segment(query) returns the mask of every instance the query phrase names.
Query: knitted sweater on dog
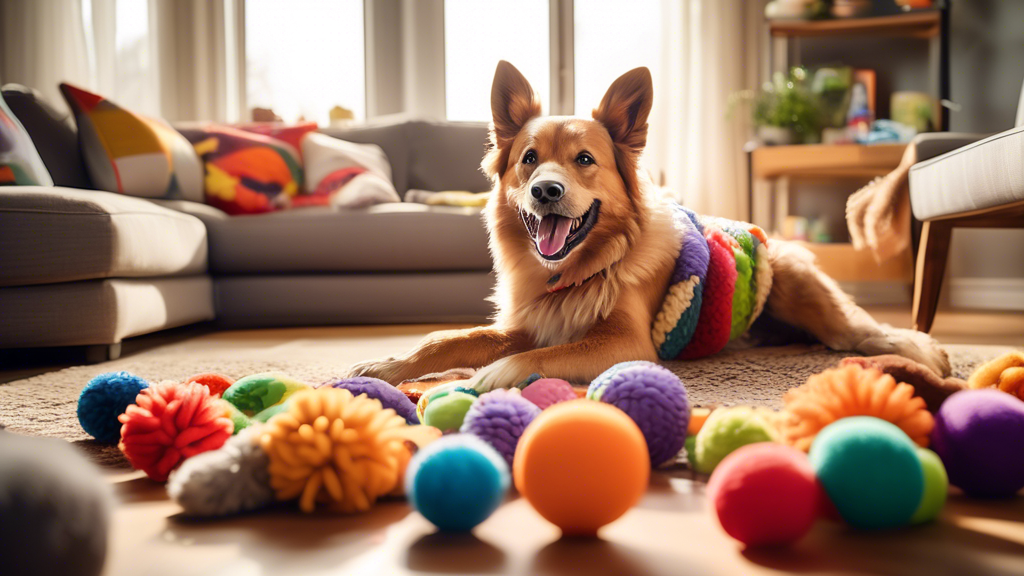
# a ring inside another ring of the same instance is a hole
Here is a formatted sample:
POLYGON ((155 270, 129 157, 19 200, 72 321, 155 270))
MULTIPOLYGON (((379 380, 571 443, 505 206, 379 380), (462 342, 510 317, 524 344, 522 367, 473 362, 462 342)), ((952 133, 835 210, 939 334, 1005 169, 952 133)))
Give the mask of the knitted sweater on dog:
POLYGON ((691 359, 712 355, 722 350, 730 341, 743 335, 762 311, 772 284, 772 271, 767 259, 767 240, 763 231, 755 225, 713 217, 699 216, 683 206, 674 206, 674 225, 681 233, 681 245, 667 293, 652 328, 652 337, 661 359, 691 359))

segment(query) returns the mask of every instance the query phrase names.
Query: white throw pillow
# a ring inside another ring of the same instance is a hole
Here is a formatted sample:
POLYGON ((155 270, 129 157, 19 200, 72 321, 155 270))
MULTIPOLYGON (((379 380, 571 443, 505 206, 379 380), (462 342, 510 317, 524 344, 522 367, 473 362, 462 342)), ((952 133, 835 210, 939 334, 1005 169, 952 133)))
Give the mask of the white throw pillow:
POLYGON ((340 209, 350 209, 365 208, 373 205, 392 202, 402 202, 392 183, 375 172, 368 171, 354 177, 330 196, 330 206, 340 209))
POLYGON ((305 175, 304 179, 306 190, 311 193, 316 190, 324 179, 342 169, 359 167, 363 168, 391 183, 391 167, 387 157, 382 148, 374 144, 359 144, 342 140, 317 132, 312 132, 304 136, 301 143, 305 175))

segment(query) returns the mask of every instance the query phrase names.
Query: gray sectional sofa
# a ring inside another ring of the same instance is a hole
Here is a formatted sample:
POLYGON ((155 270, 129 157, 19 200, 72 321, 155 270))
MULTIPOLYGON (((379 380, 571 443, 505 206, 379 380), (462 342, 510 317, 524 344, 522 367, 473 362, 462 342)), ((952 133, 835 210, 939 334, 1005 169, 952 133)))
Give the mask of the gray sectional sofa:
MULTIPOLYGON (((485 321, 493 309, 486 299, 494 283, 480 209, 403 203, 381 204, 364 210, 340 211, 329 208, 311 208, 248 216, 230 216, 211 206, 183 201, 152 201, 113 193, 65 187, 0 187, 0 348, 95 345, 108 356, 116 356, 122 339, 195 322, 212 321, 227 328, 343 324, 485 321)), ((478 168, 486 137, 486 125, 399 120, 347 130, 325 129, 328 134, 351 141, 380 144, 391 161, 395 188, 403 195, 408 189, 483 191, 490 187, 478 168)))

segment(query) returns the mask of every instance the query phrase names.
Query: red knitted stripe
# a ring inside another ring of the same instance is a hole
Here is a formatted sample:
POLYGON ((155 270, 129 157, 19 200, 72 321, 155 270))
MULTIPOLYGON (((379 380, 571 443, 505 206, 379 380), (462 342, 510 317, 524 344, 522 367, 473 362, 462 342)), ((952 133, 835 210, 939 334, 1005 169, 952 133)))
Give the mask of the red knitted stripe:
POLYGON ((706 233, 710 255, 710 259, 703 294, 703 299, 698 323, 690 342, 677 358, 682 359, 693 359, 712 355, 722 350, 729 343, 732 321, 732 304, 737 274, 732 244, 736 241, 717 228, 713 229, 709 228, 706 233))

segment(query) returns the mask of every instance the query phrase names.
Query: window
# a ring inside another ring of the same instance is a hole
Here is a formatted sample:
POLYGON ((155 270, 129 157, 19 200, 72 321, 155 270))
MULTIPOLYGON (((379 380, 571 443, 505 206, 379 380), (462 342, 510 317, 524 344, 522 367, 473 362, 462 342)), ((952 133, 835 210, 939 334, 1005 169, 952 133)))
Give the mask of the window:
POLYGON ((575 83, 574 88, 575 114, 589 116, 591 110, 597 107, 610 84, 620 75, 627 71, 640 66, 647 66, 651 71, 656 87, 659 80, 659 65, 662 59, 662 27, 661 0, 635 0, 624 10, 621 0, 575 0, 573 18, 575 83))
POLYGON ((451 120, 470 121, 490 121, 490 90, 496 63, 503 59, 512 63, 524 74, 539 95, 544 110, 549 111, 550 91, 550 53, 549 0, 445 0, 445 94, 447 118, 451 120))
POLYGON ((364 119, 366 115, 363 0, 247 0, 245 4, 246 100, 248 108, 270 108, 287 123, 303 119, 327 125, 331 108, 338 106, 351 110, 356 119, 364 119))

